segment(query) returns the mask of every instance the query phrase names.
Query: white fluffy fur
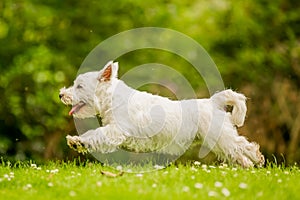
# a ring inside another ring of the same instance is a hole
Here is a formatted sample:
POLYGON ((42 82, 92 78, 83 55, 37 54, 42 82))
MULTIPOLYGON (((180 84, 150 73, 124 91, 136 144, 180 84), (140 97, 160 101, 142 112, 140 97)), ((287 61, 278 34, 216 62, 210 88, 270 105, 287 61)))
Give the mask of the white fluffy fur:
POLYGON ((244 167, 250 167, 254 165, 261 166, 264 162, 264 158, 259 149, 259 145, 253 142, 248 142, 244 136, 238 136, 237 127, 243 126, 247 108, 245 102, 247 98, 243 95, 229 90, 225 90, 215 94, 210 99, 196 99, 177 101, 173 101, 167 98, 136 90, 129 87, 121 80, 117 79, 118 63, 109 62, 100 72, 91 72, 78 76, 73 85, 69 89, 64 88, 60 90, 60 95, 62 102, 68 105, 73 105, 73 111, 71 114, 78 118, 92 117, 98 114, 102 119, 103 126, 94 130, 90 130, 79 136, 67 136, 67 141, 69 146, 80 152, 97 152, 106 153, 115 151, 121 148, 128 149, 135 152, 153 152, 153 151, 175 155, 180 155, 184 153, 194 139, 196 137, 202 140, 206 146, 222 159, 232 163, 236 163, 244 167), (232 112, 226 112, 226 108, 229 104, 233 107, 232 112), (74 109, 74 107, 80 104, 81 105, 78 109, 74 109))

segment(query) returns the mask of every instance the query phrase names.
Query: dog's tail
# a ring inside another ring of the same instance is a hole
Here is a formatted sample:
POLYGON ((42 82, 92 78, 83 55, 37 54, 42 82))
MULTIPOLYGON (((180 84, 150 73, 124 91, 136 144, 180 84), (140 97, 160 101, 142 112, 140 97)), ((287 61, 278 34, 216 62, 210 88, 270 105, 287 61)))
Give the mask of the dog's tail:
POLYGON ((246 97, 242 94, 233 91, 229 89, 217 93, 212 96, 211 99, 219 108, 220 109, 227 111, 227 106, 232 106, 231 117, 231 119, 232 123, 238 127, 241 127, 244 123, 245 118, 247 109, 246 104, 246 97))

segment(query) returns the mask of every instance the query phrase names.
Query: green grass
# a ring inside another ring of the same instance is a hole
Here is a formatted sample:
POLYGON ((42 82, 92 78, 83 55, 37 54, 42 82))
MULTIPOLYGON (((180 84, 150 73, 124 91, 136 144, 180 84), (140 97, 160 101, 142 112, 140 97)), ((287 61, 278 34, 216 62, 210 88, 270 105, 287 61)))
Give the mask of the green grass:
POLYGON ((297 166, 289 167, 273 166, 269 165, 268 167, 259 169, 246 169, 223 166, 211 166, 195 164, 179 165, 172 165, 165 169, 142 174, 132 173, 125 173, 121 176, 113 178, 100 174, 102 170, 106 171, 117 172, 109 167, 105 167, 100 164, 91 162, 86 162, 79 166, 73 163, 52 163, 41 165, 37 165, 30 163, 17 163, 13 166, 7 163, 0 164, 0 195, 1 199, 29 199, 33 200, 44 199, 119 199, 179 199, 181 200, 194 199, 300 199, 300 188, 299 184, 300 176, 300 171, 297 166))

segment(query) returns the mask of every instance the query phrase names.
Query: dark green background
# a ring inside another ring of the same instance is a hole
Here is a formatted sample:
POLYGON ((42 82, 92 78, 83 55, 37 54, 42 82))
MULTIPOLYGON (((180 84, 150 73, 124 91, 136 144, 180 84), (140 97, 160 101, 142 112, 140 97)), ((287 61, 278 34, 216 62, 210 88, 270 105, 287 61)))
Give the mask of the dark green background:
MULTIPOLYGON (((76 1, 66 0, 51 0, 47 1, 33 0, 1 0, 0 6, 0 155, 5 158, 15 160, 33 159, 40 160, 69 158, 77 155, 66 146, 64 137, 68 134, 76 134, 73 119, 67 115, 69 109, 59 101, 58 94, 60 88, 72 84, 78 69, 87 54, 102 41, 122 31, 145 26, 164 27, 179 31, 191 37, 201 44, 211 56, 220 70, 226 87, 242 92, 248 97, 248 111, 246 125, 241 129, 240 133, 259 143, 264 154, 270 159, 285 160, 289 163, 300 161, 299 139, 300 125, 300 44, 300 1, 296 0, 231 0, 198 1, 178 0, 171 1, 109 0, 76 1)), ((190 70, 187 62, 173 55, 153 50, 144 50, 127 54, 119 58, 121 75, 135 66, 151 62, 161 63, 171 66, 187 77, 199 97, 208 97, 207 89, 200 77, 190 70)), ((150 85, 147 89, 159 94, 169 96, 168 92, 150 85)))

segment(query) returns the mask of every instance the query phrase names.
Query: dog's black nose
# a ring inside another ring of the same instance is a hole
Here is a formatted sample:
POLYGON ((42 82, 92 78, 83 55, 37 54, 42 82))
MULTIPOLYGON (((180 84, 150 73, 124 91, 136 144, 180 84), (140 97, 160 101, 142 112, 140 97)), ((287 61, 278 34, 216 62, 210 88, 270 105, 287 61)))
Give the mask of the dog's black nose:
POLYGON ((60 100, 63 96, 63 94, 59 94, 59 95, 60 100))

